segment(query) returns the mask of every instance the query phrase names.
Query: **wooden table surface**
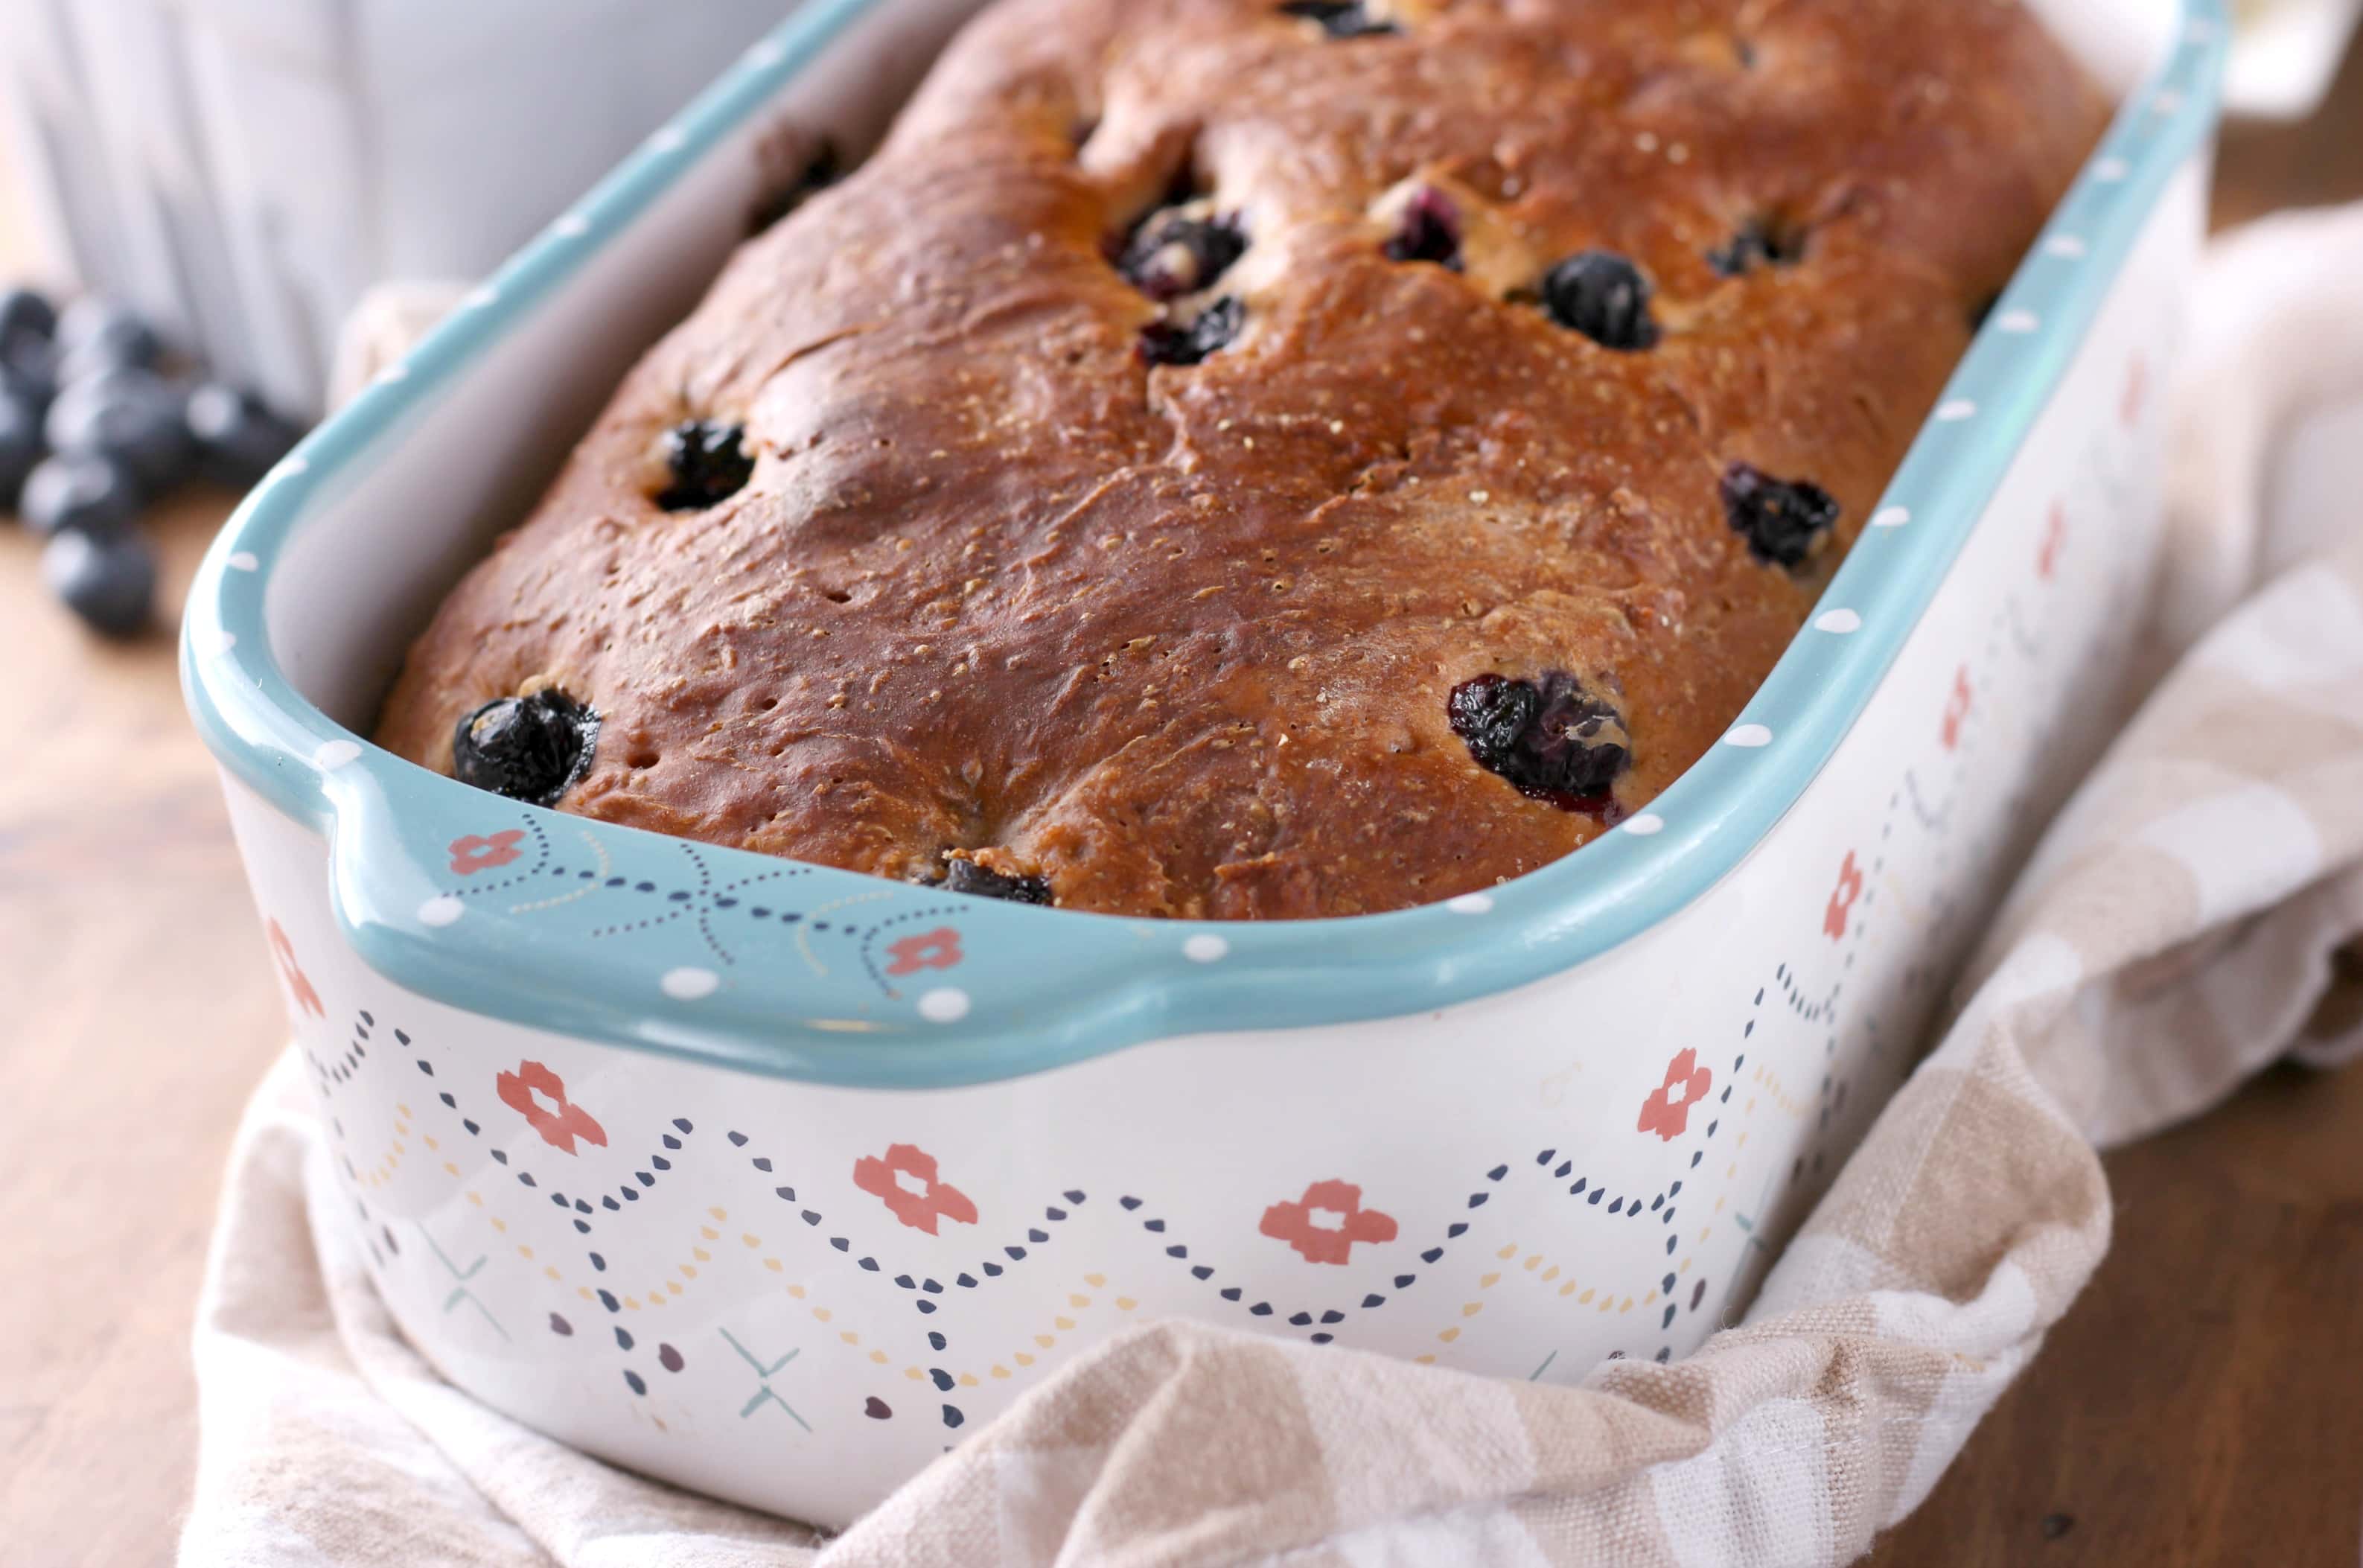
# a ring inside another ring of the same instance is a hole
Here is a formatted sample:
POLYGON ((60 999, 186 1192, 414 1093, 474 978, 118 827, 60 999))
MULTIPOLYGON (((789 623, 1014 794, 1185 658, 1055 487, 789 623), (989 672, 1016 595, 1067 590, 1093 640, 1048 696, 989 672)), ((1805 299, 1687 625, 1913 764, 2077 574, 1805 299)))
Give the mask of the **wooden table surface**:
MULTIPOLYGON (((239 1106, 283 1040, 279 998, 206 757, 183 719, 168 636, 116 648, 84 638, 39 590, 34 540, 0 526, 0 730, 11 746, 0 776, 0 986, 10 1025, 0 1036, 0 1143, 10 1174, 0 1189, 0 1242, 13 1264, 0 1297, 0 1560, 14 1568, 167 1562, 190 1485, 195 1431, 186 1341, 219 1177, 239 1106)), ((2277 1071, 2210 1116, 2108 1161, 2119 1208, 2115 1246, 2094 1284, 1918 1515, 1881 1544, 1877 1564, 2355 1563, 2363 1529, 2363 1070, 2328 1080, 2277 1071)), ((2284 205, 2363 197, 2363 50, 2348 61, 2333 109, 2304 128, 2235 134, 2222 161, 2218 217, 2229 222, 2284 205)), ((172 609, 227 498, 197 494, 153 517, 172 609)), ((0 221, 0 276, 21 265, 21 228, 0 221)))

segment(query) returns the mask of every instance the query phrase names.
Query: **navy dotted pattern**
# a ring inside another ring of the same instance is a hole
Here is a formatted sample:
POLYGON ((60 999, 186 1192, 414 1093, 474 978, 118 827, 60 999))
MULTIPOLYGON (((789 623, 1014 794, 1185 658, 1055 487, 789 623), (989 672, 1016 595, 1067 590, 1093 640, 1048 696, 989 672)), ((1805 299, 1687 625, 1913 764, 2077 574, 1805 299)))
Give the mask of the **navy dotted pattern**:
MULTIPOLYGON (((738 934, 723 928, 743 925, 753 936, 789 927, 864 945, 855 951, 882 994, 892 996, 893 989, 870 956, 871 941, 882 929, 844 919, 813 918, 804 910, 781 907, 776 898, 767 900, 763 886, 811 874, 809 868, 789 862, 730 882, 717 883, 706 857, 693 844, 677 840, 672 846, 687 862, 688 874, 676 882, 627 877, 561 862, 540 823, 529 816, 518 819, 534 841, 535 852, 524 868, 488 882, 471 877, 444 891, 465 899, 505 891, 518 893, 529 907, 539 895, 552 901, 577 888, 590 887, 627 895, 646 910, 589 931, 593 939, 627 935, 684 920, 693 921, 708 951, 725 966, 735 966, 738 955, 729 943, 738 934)), ((937 916, 956 912, 956 906, 922 912, 937 916)))

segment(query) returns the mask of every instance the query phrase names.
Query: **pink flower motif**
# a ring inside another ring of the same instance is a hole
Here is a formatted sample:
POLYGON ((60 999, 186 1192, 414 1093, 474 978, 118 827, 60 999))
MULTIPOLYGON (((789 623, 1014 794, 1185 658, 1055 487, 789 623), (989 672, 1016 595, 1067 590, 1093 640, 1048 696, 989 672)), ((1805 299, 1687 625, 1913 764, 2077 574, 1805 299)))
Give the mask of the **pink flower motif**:
POLYGON ((1958 749, 1961 729, 1971 706, 1972 692, 1966 665, 1958 670, 1942 721, 1941 737, 1944 747, 1948 751, 1958 749))
POLYGON ((2056 502, 2049 514, 2044 536, 2039 547, 2036 564, 2039 577, 2047 582, 2054 575, 2059 553, 2064 543, 2068 522, 2064 506, 2056 502))
POLYGON ((516 1073, 504 1072, 495 1076, 498 1098, 523 1116, 546 1142, 563 1152, 575 1155, 577 1139, 604 1148, 608 1141, 603 1128, 588 1112, 568 1101, 562 1082, 556 1073, 538 1062, 523 1062, 516 1073))
POLYGON ((1687 1048, 1676 1055, 1669 1065, 1662 1084, 1643 1102, 1636 1130, 1656 1133, 1662 1141, 1670 1141, 1685 1130, 1690 1107, 1705 1097, 1713 1085, 1712 1071, 1696 1064, 1696 1051, 1687 1048))
POLYGON ((865 1156, 856 1162, 853 1175, 857 1187, 881 1198, 902 1224, 937 1235, 939 1218, 974 1225, 979 1214, 972 1201, 958 1189, 939 1181, 937 1159, 914 1145, 898 1143, 889 1147, 883 1159, 865 1156))
POLYGON ((294 1003, 298 1008, 321 1018, 325 1018, 325 1008, 320 997, 298 963, 291 940, 276 919, 268 919, 266 929, 269 941, 294 1003))
POLYGON ((517 847, 526 836, 524 829, 510 829, 488 836, 471 835, 454 840, 449 847, 450 870, 460 876, 471 875, 481 871, 507 865, 522 858, 522 852, 517 847))
POLYGON ((1849 911, 1861 895, 1865 879, 1857 865, 1854 853, 1850 850, 1845 856, 1839 873, 1837 884, 1826 907, 1824 926, 1825 933, 1834 940, 1842 939, 1846 934, 1849 911))
POLYGON ((886 968, 886 974, 897 976, 906 975, 926 969, 945 970, 957 966, 963 959, 958 930, 946 927, 903 939, 891 944, 887 950, 893 961, 886 968))
POLYGON ((1361 1188, 1342 1180, 1313 1182, 1299 1200, 1276 1204, 1265 1209, 1258 1230, 1263 1235, 1285 1241, 1310 1263, 1348 1264, 1353 1244, 1391 1242, 1398 1234, 1397 1221, 1386 1213, 1360 1207, 1361 1188))

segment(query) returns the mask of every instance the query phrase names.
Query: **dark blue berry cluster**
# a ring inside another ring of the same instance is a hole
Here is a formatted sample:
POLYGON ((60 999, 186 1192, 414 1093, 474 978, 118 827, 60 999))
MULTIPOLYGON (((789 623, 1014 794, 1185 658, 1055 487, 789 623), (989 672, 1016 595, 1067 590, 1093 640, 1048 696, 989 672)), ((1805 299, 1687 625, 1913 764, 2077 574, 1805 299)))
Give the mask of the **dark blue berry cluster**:
POLYGON ((0 505, 12 506, 23 525, 47 539, 41 571, 51 590, 94 630, 127 637, 143 629, 151 617, 156 576, 152 552, 134 526, 145 504, 194 476, 243 490, 257 482, 294 443, 300 432, 252 397, 231 387, 181 375, 160 334, 136 313, 107 300, 85 296, 59 310, 43 294, 22 287, 0 291, 0 505))
POLYGON ((1453 688, 1447 704, 1449 723, 1479 765, 1500 776, 1525 794, 1565 810, 1600 813, 1610 808, 1612 785, 1630 764, 1630 743, 1621 717, 1614 706, 1587 692, 1577 677, 1564 671, 1548 671, 1532 679, 1482 673, 1453 688))

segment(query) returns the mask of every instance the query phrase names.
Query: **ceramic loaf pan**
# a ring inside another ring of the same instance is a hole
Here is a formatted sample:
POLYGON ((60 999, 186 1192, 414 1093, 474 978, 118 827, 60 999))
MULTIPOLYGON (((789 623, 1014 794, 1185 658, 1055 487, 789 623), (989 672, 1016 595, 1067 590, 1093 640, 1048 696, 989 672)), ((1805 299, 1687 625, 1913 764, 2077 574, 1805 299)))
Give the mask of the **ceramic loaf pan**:
POLYGON ((185 619, 190 704, 224 767, 233 819, 343 1182, 385 1298, 410 1340, 460 1388, 593 1453, 690 1487, 838 1526, 1105 1336, 1170 1315, 1501 1375, 1577 1382, 1606 1357, 1680 1357, 1740 1309, 1775 1247, 1884 1101, 1999 881, 2092 748, 2119 686, 2159 532, 2160 396, 2200 238, 2223 20, 2201 0, 2025 263, 1816 614, 1722 742, 1644 813, 1571 857, 1493 891, 1380 917, 1248 926, 1144 922, 971 899, 523 807, 421 771, 362 740, 401 649, 445 587, 526 505, 626 363, 695 299, 761 194, 825 135, 848 153, 870 144, 967 0, 814 0, 284 464, 246 504, 208 557, 185 619))

